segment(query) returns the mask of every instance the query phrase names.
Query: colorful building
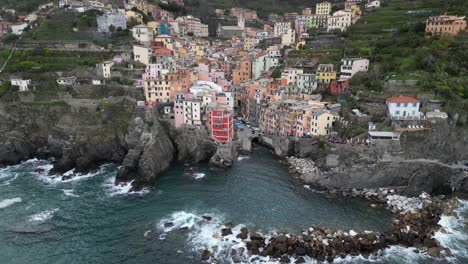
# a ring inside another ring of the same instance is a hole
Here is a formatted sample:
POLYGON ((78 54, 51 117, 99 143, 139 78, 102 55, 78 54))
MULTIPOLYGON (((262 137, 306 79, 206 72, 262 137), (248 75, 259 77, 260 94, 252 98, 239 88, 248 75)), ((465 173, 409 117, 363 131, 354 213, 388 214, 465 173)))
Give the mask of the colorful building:
POLYGON ((464 17, 442 15, 440 16, 436 16, 430 17, 426 22, 426 27, 425 32, 434 35, 449 35, 453 36, 458 34, 460 31, 464 31, 467 27, 467 22, 464 17))

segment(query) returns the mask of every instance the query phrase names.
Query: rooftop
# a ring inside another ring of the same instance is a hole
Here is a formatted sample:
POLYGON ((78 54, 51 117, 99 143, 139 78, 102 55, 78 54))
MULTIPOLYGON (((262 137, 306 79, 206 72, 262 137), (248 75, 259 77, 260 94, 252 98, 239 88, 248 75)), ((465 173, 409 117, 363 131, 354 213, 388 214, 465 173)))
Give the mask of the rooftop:
POLYGON ((387 101, 387 102, 392 103, 419 103, 420 101, 418 99, 406 96, 399 96, 397 97, 388 98, 387 101))

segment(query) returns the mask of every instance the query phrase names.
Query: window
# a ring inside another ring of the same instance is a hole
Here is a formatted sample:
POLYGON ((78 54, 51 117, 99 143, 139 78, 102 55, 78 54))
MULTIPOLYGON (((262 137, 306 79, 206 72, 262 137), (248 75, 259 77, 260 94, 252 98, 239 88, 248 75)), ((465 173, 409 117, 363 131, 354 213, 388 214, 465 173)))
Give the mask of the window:
POLYGON ((395 114, 398 115, 400 114, 400 111, 395 111, 395 114))

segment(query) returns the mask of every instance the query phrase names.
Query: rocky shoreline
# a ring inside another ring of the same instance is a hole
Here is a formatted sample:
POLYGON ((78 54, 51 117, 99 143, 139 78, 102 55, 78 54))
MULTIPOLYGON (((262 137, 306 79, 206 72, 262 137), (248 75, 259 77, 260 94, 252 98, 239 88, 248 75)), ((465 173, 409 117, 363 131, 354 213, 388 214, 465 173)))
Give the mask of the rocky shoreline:
MULTIPOLYGON (((441 197, 431 197, 423 192, 419 197, 409 198, 388 192, 384 195, 386 208, 395 214, 392 230, 381 233, 369 231, 359 232, 353 231, 333 230, 329 228, 312 225, 300 235, 283 233, 278 233, 268 236, 253 232, 249 232, 248 228, 242 228, 238 234, 232 234, 232 223, 226 224, 220 231, 220 239, 228 241, 235 235, 232 242, 239 243, 245 243, 245 247, 233 249, 230 255, 233 263, 240 263, 246 261, 253 262, 264 257, 283 263, 304 263, 308 257, 321 261, 332 262, 339 258, 344 258, 348 256, 360 256, 374 260, 384 255, 384 249, 396 245, 413 248, 415 252, 426 253, 433 258, 444 258, 450 256, 450 250, 441 246, 433 237, 435 233, 441 229, 438 223, 442 215, 450 215, 455 214, 455 209, 459 206, 459 202, 456 198, 448 199, 441 197)), ((368 191, 356 191, 353 196, 379 200, 379 194, 368 191)), ((202 260, 209 263, 219 263, 215 256, 208 249, 202 252, 202 260)))

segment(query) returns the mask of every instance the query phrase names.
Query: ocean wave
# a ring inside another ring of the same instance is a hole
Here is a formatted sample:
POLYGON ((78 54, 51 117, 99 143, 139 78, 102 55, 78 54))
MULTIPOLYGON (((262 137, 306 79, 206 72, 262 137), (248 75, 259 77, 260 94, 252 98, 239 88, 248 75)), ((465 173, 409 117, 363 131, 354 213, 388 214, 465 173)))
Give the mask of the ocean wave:
POLYGON ((206 175, 205 173, 193 173, 193 178, 196 180, 204 178, 206 175))
POLYGON ((48 220, 52 218, 54 215, 59 209, 58 208, 54 208, 56 209, 47 210, 33 215, 29 217, 30 221, 33 222, 43 222, 48 220))
POLYGON ((457 214, 456 216, 449 216, 443 215, 438 224, 443 227, 434 234, 434 238, 444 247, 450 249, 451 253, 454 258, 468 258, 468 235, 467 230, 465 226, 465 219, 462 215, 468 213, 468 201, 464 201, 460 200, 460 207, 456 210, 457 214))
MULTIPOLYGON (((235 237, 245 225, 238 225, 231 228, 233 234, 222 237, 221 234, 221 229, 224 225, 224 217, 216 214, 205 214, 211 217, 209 221, 201 215, 196 214, 183 211, 175 212, 169 216, 160 220, 156 227, 164 232, 161 236, 165 237, 175 230, 184 229, 188 229, 189 233, 187 239, 194 252, 199 252, 206 249, 211 250, 217 259, 228 259, 230 256, 231 249, 237 249, 241 247, 245 247, 245 243, 240 239, 235 237), (169 225, 166 223, 172 223, 169 225)), ((248 258, 245 254, 244 258, 248 258)))
POLYGON ((75 169, 70 170, 61 175, 49 175, 50 170, 54 167, 50 163, 45 165, 36 167, 45 171, 38 172, 32 172, 42 181, 49 184, 53 184, 68 183, 73 182, 80 181, 94 177, 100 175, 106 171, 106 165, 101 166, 97 171, 84 174, 82 173, 75 173, 75 169), (63 176, 71 177, 63 180, 63 176))
POLYGON ((3 186, 7 186, 11 184, 11 182, 12 182, 18 178, 18 174, 17 173, 15 173, 11 175, 14 175, 13 178, 12 178, 5 180, 1 185, 0 183, 0 187, 3 186))
POLYGON ((119 195, 143 195, 149 193, 150 190, 147 188, 142 189, 141 191, 135 192, 130 192, 132 185, 133 181, 129 182, 126 182, 115 184, 116 177, 115 176, 107 179, 103 184, 103 186, 107 193, 107 195, 111 197, 119 195))
POLYGON ((64 194, 64 195, 72 197, 81 197, 78 195, 74 194, 74 190, 72 189, 62 189, 62 190, 64 194))
POLYGON ((8 199, 5 199, 1 201, 0 202, 0 209, 2 209, 10 206, 16 203, 18 203, 22 202, 22 198, 18 197, 14 198, 8 199))
POLYGON ((246 159, 250 159, 250 156, 240 156, 236 159, 239 161, 246 160, 246 159))

